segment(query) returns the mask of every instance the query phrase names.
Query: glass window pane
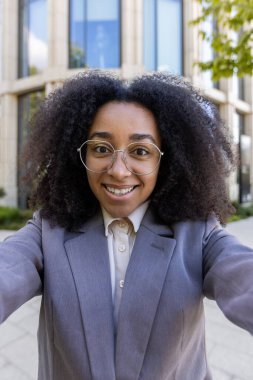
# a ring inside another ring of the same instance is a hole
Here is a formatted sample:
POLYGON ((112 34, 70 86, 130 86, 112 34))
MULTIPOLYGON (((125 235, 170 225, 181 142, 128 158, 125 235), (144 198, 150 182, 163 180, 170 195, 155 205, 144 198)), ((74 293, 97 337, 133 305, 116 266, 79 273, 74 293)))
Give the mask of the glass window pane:
POLYGON ((20 11, 19 15, 20 19, 20 31, 19 54, 19 76, 22 77, 36 74, 42 72, 45 67, 47 67, 48 60, 47 25, 47 0, 20 0, 20 11))
POLYGON ((245 79, 243 78, 238 78, 238 95, 239 99, 245 100, 245 79))
POLYGON ((87 5, 87 66, 94 68, 117 68, 120 64, 120 59, 119 42, 120 38, 119 23, 119 0, 109 0, 105 1, 97 0, 88 0, 87 5))
POLYGON ((155 52, 156 45, 155 41, 156 35, 156 7, 155 0, 145 0, 144 3, 144 64, 146 69, 153 72, 156 68, 156 50, 155 52))
POLYGON ((29 27, 28 22, 28 1, 26 0, 20 0, 19 5, 20 6, 19 13, 19 33, 20 37, 19 42, 19 77, 28 76, 28 31, 29 27))
MULTIPOLYGON (((233 113, 233 124, 232 122, 233 128, 232 132, 233 136, 234 148, 236 154, 239 155, 240 153, 240 146, 239 141, 240 143, 240 126, 239 117, 238 113, 233 113)), ((240 170, 238 165, 236 169, 236 170, 233 174, 234 181, 230 187, 230 196, 233 201, 236 201, 240 202, 240 170)))
POLYGON ((251 194, 250 174, 251 154, 251 137, 247 135, 241 135, 240 142, 240 195, 240 199, 241 203, 247 202, 251 202, 252 199, 251 194))
MULTIPOLYGON (((234 144, 239 145, 240 135, 240 122, 239 115, 238 113, 234 113, 233 116, 233 140, 234 144)), ((239 151, 239 146, 238 148, 238 153, 239 151)))
POLYGON ((2 70, 3 70, 2 66, 3 58, 3 15, 3 0, 0 0, 0 82, 3 78, 3 74, 2 70))
POLYGON ((85 21, 86 20, 85 13, 86 15, 85 8, 85 0, 71 0, 70 3, 70 64, 69 62, 70 68, 76 68, 85 67, 86 52, 85 35, 85 26, 86 28, 85 21))
MULTIPOLYGON (((203 40, 200 45, 201 49, 201 61, 205 62, 209 61, 213 59, 213 50, 209 41, 203 40)), ((208 36, 212 36, 211 35, 213 31, 213 20, 211 16, 209 16, 206 20, 202 22, 201 27, 202 30, 207 33, 208 36)), ((213 83, 212 78, 211 71, 203 71, 201 74, 205 87, 213 87, 213 83)))
MULTIPOLYGON (((215 55, 211 45, 211 41, 207 41, 206 39, 200 39, 200 61, 205 63, 209 61, 212 61, 215 57, 215 55)), ((218 27, 217 23, 212 16, 213 15, 209 15, 205 20, 201 22, 201 27, 200 29, 205 32, 207 37, 211 38, 214 32, 218 31, 218 27)), ((201 74, 201 80, 205 87, 208 88, 213 87, 218 89, 219 87, 219 82, 217 81, 213 81, 212 78, 212 73, 209 69, 208 71, 202 71, 201 74)), ((205 0, 203 0, 203 7, 207 5, 205 0)))
POLYGON ((250 176, 251 154, 251 137, 245 134, 245 118, 242 114, 234 113, 234 129, 233 133, 234 137, 234 141, 237 147, 237 151, 239 154, 239 160, 240 164, 237 170, 237 176, 239 191, 239 195, 238 199, 240 203, 248 202, 252 201, 251 192, 250 176))
MULTIPOLYGON (((19 157, 26 142, 30 132, 29 127, 29 122, 31 118, 36 111, 40 103, 45 96, 45 91, 43 90, 38 91, 23 95, 19 97, 18 110, 18 157, 19 157)), ((24 172, 20 164, 20 160, 18 159, 18 171, 17 175, 18 185, 18 206, 22 208, 27 208, 27 202, 29 195, 29 189, 25 188, 23 183, 22 183, 21 179, 24 174, 24 172)))
POLYGON ((98 0, 70 0, 70 67, 110 68, 116 68, 120 66, 120 17, 119 0, 110 0, 106 1, 98 0))
POLYGON ((245 95, 244 82, 244 78, 238 77, 235 73, 232 78, 233 80, 233 93, 235 98, 238 99, 245 100, 245 95))
POLYGON ((181 0, 158 0, 157 19, 157 69, 161 71, 166 70, 179 74, 183 73, 182 72, 182 4, 181 0))
MULTIPOLYGON (((233 91, 235 98, 241 99, 244 100, 244 79, 240 77, 237 76, 237 71, 236 69, 233 75, 233 91)), ((231 32, 231 39, 235 42, 233 43, 237 44, 242 32, 242 30, 237 31, 239 32, 232 31, 234 32, 231 32)))

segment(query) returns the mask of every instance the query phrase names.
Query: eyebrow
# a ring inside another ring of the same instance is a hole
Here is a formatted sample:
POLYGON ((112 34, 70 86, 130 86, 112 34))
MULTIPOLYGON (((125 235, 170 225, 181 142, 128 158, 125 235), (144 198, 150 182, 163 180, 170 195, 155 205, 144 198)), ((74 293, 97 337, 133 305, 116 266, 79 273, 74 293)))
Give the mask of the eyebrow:
POLYGON ((138 141, 148 139, 152 141, 152 142, 156 144, 156 142, 153 136, 149 134, 141 134, 135 133, 137 134, 133 134, 130 136, 130 140, 134 141, 138 141))
POLYGON ((105 132, 95 132, 88 138, 90 139, 97 138, 95 137, 109 139, 112 137, 111 133, 105 132))
MULTIPOLYGON (((132 141, 139 141, 147 139, 151 140, 152 142, 156 144, 156 142, 153 136, 149 134, 145 134, 141 133, 140 134, 136 133, 131 135, 130 134, 129 139, 132 141)), ((111 133, 107 132, 94 132, 89 138, 89 139, 100 138, 110 139, 113 137, 111 133)))

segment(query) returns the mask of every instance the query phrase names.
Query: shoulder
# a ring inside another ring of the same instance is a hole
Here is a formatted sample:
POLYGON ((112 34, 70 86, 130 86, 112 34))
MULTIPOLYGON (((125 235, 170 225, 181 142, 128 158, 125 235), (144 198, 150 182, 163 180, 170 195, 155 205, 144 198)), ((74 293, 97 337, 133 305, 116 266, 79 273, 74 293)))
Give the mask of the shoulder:
POLYGON ((181 246, 185 245, 189 247, 194 245, 201 249, 206 245, 208 241, 212 236, 216 236, 220 234, 229 234, 221 225, 217 219, 213 214, 209 215, 206 219, 190 220, 185 220, 173 223, 168 225, 161 220, 154 211, 153 209, 149 209, 144 218, 142 224, 150 230, 154 232, 159 235, 167 236, 176 240, 181 246))
POLYGON ((204 240, 205 240, 215 231, 220 231, 220 230, 224 231, 224 229, 221 225, 220 223, 214 215, 210 215, 204 220, 205 219, 195 220, 187 220, 178 222, 173 224, 172 228, 175 234, 188 234, 200 237, 204 240))
POLYGON ((77 228, 70 230, 55 223, 46 218, 42 217, 40 211, 37 211, 33 214, 33 218, 27 222, 27 228, 34 229, 38 229, 41 233, 42 237, 46 238, 49 237, 49 238, 58 237, 64 240, 70 239, 80 234, 85 233, 93 229, 97 226, 104 226, 103 222, 102 213, 100 212, 95 215, 89 219, 77 228))
POLYGON ((187 235, 194 236, 200 238, 204 240, 214 231, 220 230, 224 230, 220 223, 214 214, 211 214, 205 219, 192 220, 188 219, 173 223, 168 225, 159 218, 157 214, 153 208, 149 208, 146 213, 141 224, 151 230, 159 234, 162 230, 165 234, 166 230, 170 236, 174 235, 175 238, 179 236, 187 235))
POLYGON ((27 221, 26 225, 5 239, 6 242, 15 242, 13 241, 19 242, 24 241, 22 242, 37 241, 39 244, 42 240, 43 236, 51 236, 59 234, 65 234, 66 230, 58 226, 52 226, 49 220, 42 218, 40 211, 34 211, 32 218, 27 221))

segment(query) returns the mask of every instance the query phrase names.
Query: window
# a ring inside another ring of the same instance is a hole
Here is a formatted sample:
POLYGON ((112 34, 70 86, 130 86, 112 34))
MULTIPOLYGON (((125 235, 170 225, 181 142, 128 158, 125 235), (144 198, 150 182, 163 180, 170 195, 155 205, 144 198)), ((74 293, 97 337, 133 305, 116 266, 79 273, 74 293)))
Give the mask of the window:
POLYGON ((69 51, 69 64, 70 68, 79 68, 83 67, 94 68, 118 68, 120 65, 120 4, 119 0, 70 0, 69 51))
POLYGON ((182 0, 144 0, 144 64, 146 69, 152 71, 156 70, 161 71, 168 71, 179 74, 183 74, 183 15, 182 0))
POLYGON ((3 24, 3 2, 4 1, 0 0, 0 82, 3 78, 2 66, 3 56, 3 24))
MULTIPOLYGON (((211 41, 209 41, 205 39, 201 40, 200 38, 200 61, 204 63, 211 61, 215 58, 215 54, 213 50, 211 45, 211 41)), ((203 31, 210 39, 214 32, 218 30, 217 22, 215 21, 211 15, 209 15, 201 24, 201 31, 203 31)), ((205 88, 211 88, 213 87, 218 89, 219 87, 219 82, 217 81, 213 81, 212 78, 212 72, 209 70, 205 71, 201 71, 201 79, 205 88)))
POLYGON ((234 139, 236 144, 238 144, 238 149, 240 160, 240 165, 238 169, 239 196, 239 202, 242 203, 249 202, 252 200, 251 193, 250 177, 251 155, 251 137, 245 134, 245 119, 244 115, 235 112, 234 119, 234 139))
POLYGON ((19 5, 19 77, 23 77, 33 75, 40 73, 47 67, 48 55, 47 32, 47 0, 20 0, 19 5))
MULTIPOLYGON (((214 57, 214 53, 210 42, 206 40, 202 40, 201 42, 200 51, 200 60, 203 62, 212 61, 214 57)), ((209 16, 206 20, 201 23, 201 29, 209 36, 211 36, 216 26, 211 16, 209 16)), ((217 82, 213 82, 212 78, 212 74, 210 70, 206 71, 203 71, 201 74, 204 84, 206 88, 216 87, 217 82)))
POLYGON ((238 77, 238 98, 244 100, 245 100, 245 79, 241 77, 238 77))
POLYGON ((233 76, 233 92, 235 96, 236 100, 237 99, 245 100, 245 89, 244 78, 240 77, 238 77, 235 73, 233 76))
MULTIPOLYGON (((37 110, 38 106, 45 96, 45 91, 43 90, 38 91, 23 95, 19 97, 18 108, 18 157, 19 157, 26 142, 29 135, 29 122, 31 118, 35 112, 37 110)), ((21 179, 24 174, 24 172, 20 164, 20 160, 18 158, 18 171, 17 175, 18 189, 18 206, 22 208, 27 208, 27 202, 29 195, 29 190, 26 188, 24 186, 21 179)))
MULTIPOLYGON (((233 76, 233 91, 236 99, 246 100, 245 99, 245 79, 241 77, 238 77, 236 71, 233 76)), ((233 32, 231 36, 232 40, 236 42, 234 43, 238 43, 238 41, 240 38, 242 34, 242 29, 241 29, 237 32, 233 32)))

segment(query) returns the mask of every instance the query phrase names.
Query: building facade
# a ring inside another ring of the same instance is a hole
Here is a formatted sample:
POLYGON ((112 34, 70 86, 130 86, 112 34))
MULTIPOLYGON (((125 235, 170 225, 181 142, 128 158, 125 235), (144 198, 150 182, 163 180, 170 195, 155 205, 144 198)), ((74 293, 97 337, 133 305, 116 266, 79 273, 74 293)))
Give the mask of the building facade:
MULTIPOLYGON (((0 186, 6 190, 6 196, 0 200, 3 205, 26 207, 27 195, 21 181, 22 171, 19 162, 19 155, 29 133, 29 120, 41 100, 66 79, 84 70, 96 68, 113 72, 123 78, 129 78, 147 71, 168 71, 182 75, 188 79, 219 107, 220 113, 231 130, 241 158, 238 170, 230 179, 231 199, 244 203, 252 201, 253 191, 252 181, 253 175, 252 143, 253 119, 252 111, 253 101, 253 83, 251 77, 240 79, 236 77, 222 80, 218 83, 213 83, 209 73, 201 73, 193 63, 199 59, 208 59, 213 56, 209 45, 200 41, 197 28, 189 27, 189 21, 195 18, 200 12, 197 0, 17 0, 0 0, 0 186)), ((208 31, 212 26, 212 20, 205 22, 204 28, 208 31)))

